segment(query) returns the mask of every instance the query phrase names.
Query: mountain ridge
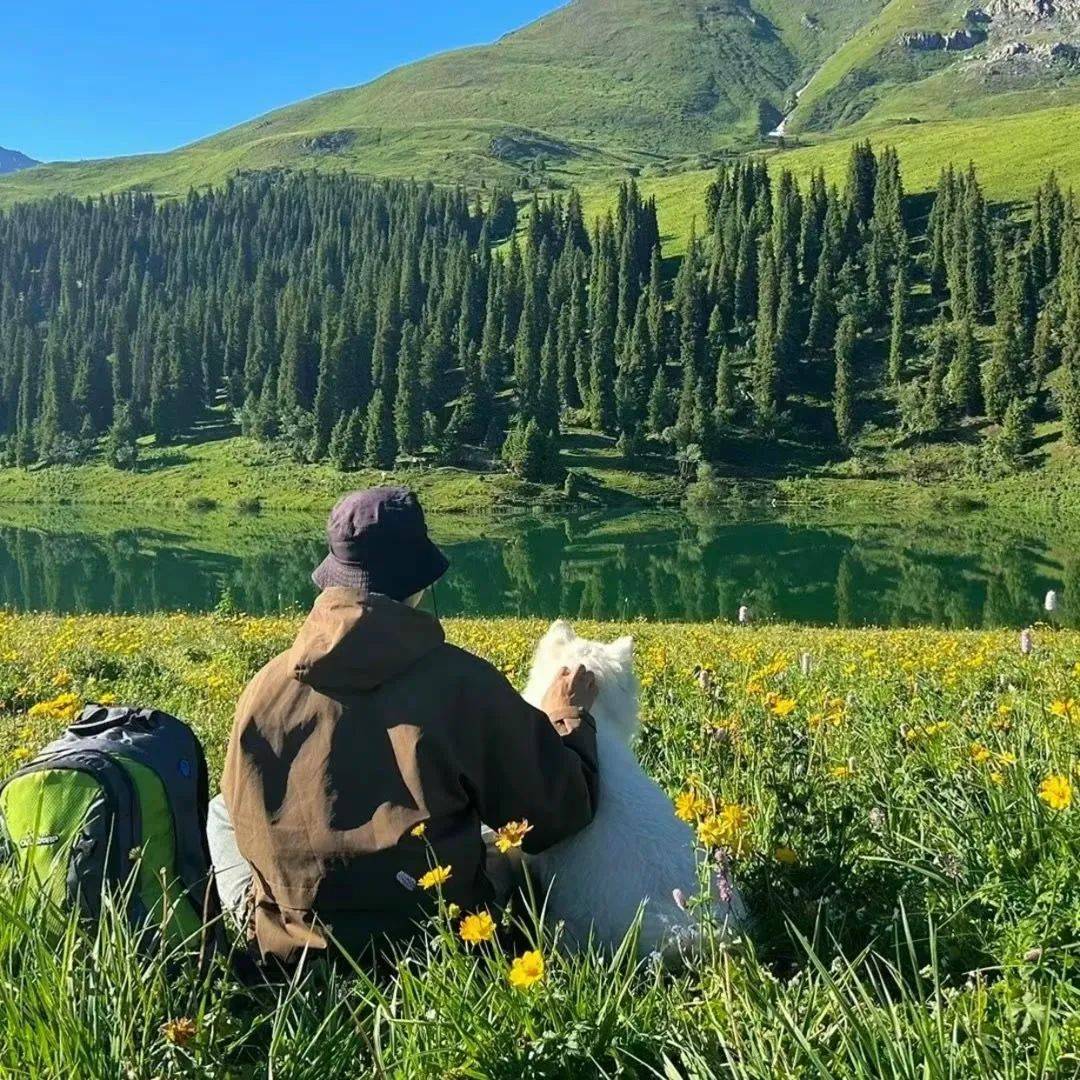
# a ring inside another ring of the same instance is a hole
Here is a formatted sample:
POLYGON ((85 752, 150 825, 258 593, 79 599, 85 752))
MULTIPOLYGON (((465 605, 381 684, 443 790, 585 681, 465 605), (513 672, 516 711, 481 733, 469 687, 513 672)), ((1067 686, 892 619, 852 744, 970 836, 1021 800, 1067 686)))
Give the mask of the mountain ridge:
POLYGON ((138 188, 177 196, 189 187, 219 182, 235 171, 288 167, 345 169, 365 174, 516 187, 546 184, 559 187, 586 177, 663 168, 753 145, 780 120, 792 93, 836 46, 882 7, 884 0, 575 0, 490 44, 439 54, 399 68, 361 86, 326 92, 165 154, 51 165, 35 174, 34 182, 0 192, 5 201, 60 191, 82 194, 138 188))
POLYGON ((859 138, 902 125, 1023 115, 1038 109, 1080 106, 1080 0, 939 0, 574 0, 494 42, 436 55, 405 65, 361 86, 335 90, 281 108, 168 153, 46 165, 0 179, 0 206, 62 192, 82 196, 138 189, 172 197, 222 182, 237 172, 289 169, 345 170, 363 175, 521 189, 607 184, 628 174, 647 177, 709 168, 729 155, 761 148, 783 116, 783 136, 811 142, 859 138))
POLYGON ((19 151, 13 150, 0 146, 0 175, 5 175, 37 166, 41 163, 19 151))

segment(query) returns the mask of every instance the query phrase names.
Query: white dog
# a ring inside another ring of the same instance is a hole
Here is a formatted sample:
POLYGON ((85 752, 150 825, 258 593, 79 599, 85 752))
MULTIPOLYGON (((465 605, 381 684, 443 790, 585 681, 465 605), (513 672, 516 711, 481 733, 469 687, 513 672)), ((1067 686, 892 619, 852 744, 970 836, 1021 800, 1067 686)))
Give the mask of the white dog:
MULTIPOLYGON (((690 899, 699 891, 693 832, 675 816, 670 798, 644 772, 630 748, 639 728, 636 678, 633 673, 633 639, 627 636, 607 645, 580 639, 566 622, 555 622, 538 645, 524 698, 537 706, 560 668, 584 664, 596 676, 599 692, 592 714, 596 722, 599 760, 599 796, 595 819, 585 830, 528 861, 529 869, 548 896, 548 916, 563 923, 571 939, 580 946, 590 939, 609 951, 624 939, 644 902, 639 942, 640 954, 677 952, 693 934, 697 917, 675 898, 690 899)), ((737 895, 729 903, 712 905, 718 923, 734 927, 743 912, 737 895)))

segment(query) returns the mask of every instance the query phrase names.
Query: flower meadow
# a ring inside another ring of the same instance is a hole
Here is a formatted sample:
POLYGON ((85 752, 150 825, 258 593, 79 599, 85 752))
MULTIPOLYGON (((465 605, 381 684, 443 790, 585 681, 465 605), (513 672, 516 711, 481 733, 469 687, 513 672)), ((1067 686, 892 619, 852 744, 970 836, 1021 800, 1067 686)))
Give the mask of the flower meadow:
MULTIPOLYGON (((739 940, 707 939, 680 973, 637 958, 631 939, 616 956, 569 954, 542 912, 543 897, 506 914, 441 909, 425 936, 384 970, 317 966, 284 983, 243 983, 219 960, 203 969, 184 956, 141 952, 117 918, 89 930, 71 921, 60 941, 47 936, 17 881, 0 887, 0 1073, 31 1076, 520 1077, 1037 1077, 1080 1076, 1080 634, 1036 626, 1023 652, 1019 632, 847 631, 774 626, 642 625, 580 625, 578 631, 594 638, 634 634, 643 719, 638 753, 698 837, 703 868, 720 888, 740 888, 754 919, 739 940)), ((216 779, 237 695, 252 672, 290 641, 300 617, 250 618, 236 616, 64 617, 0 615, 0 766, 8 773, 61 729, 87 700, 158 706, 190 720, 203 738, 216 779)), ((449 639, 489 658, 519 686, 543 626, 537 622, 450 620, 449 639)), ((507 848, 519 845, 528 822, 495 823, 507 848)), ((453 868, 433 866, 427 886, 436 889, 453 868)))

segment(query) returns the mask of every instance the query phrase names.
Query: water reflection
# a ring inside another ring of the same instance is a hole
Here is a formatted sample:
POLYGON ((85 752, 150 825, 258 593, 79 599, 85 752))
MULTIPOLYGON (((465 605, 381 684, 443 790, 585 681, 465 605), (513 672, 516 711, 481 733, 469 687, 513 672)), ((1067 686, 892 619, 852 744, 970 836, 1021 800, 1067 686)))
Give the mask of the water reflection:
MULTIPOLYGON (((1080 558, 1032 541, 1020 544, 956 527, 932 533, 893 526, 822 528, 772 522, 695 524, 682 517, 647 521, 599 517, 586 520, 521 520, 493 527, 501 535, 444 544, 454 565, 437 593, 441 613, 615 619, 711 620, 733 618, 740 604, 748 603, 758 617, 815 624, 981 626, 1025 625, 1044 617, 1040 604, 1048 588, 1063 590, 1065 603, 1055 619, 1064 625, 1077 625, 1069 599, 1080 582, 1080 558)), ((264 614, 310 603, 314 593, 308 575, 325 550, 320 527, 314 522, 299 535, 252 540, 248 533, 243 553, 213 550, 211 542, 197 547, 153 530, 129 530, 102 536, 0 525, 0 603, 12 609, 69 612, 204 610, 215 607, 225 591, 240 610, 264 614)))

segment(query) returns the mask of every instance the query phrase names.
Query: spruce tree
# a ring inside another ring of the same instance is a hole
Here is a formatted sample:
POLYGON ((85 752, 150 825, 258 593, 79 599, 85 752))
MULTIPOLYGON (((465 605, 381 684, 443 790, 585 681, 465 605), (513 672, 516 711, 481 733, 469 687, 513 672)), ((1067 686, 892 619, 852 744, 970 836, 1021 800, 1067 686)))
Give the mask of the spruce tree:
POLYGON ((715 408, 720 419, 726 423, 732 419, 735 411, 735 384, 732 353, 730 349, 723 347, 718 354, 715 396, 715 408))
POLYGON ((356 470, 363 463, 365 452, 364 414, 359 408, 355 408, 348 413, 344 413, 338 418, 329 441, 328 452, 330 461, 337 470, 344 472, 356 470))
POLYGON ((992 420, 1001 423, 1009 404, 1020 391, 1019 345, 1015 320, 1009 312, 1002 322, 995 329, 990 361, 984 373, 983 394, 987 414, 992 420))
POLYGON ((394 404, 394 428, 397 445, 401 452, 412 455, 419 450, 421 444, 423 405, 420 395, 419 369, 420 365, 420 330, 411 322, 406 322, 402 331, 397 373, 397 391, 394 404))
POLYGON ((888 363, 888 380, 893 387, 899 384, 904 374, 906 337, 908 327, 909 313, 910 270, 906 242, 901 245, 897 266, 897 272, 893 287, 892 308, 892 317, 888 363))
POLYGON ((854 430, 854 364, 857 336, 857 325, 854 317, 848 315, 843 318, 837 330, 835 349, 835 369, 833 399, 833 409, 837 436, 841 442, 848 442, 854 430))
POLYGON ((673 422, 671 396, 668 386, 665 369, 662 365, 657 371, 649 394, 647 421, 649 432, 659 437, 673 422))
POLYGON ((947 380, 949 401, 963 414, 970 417, 978 416, 982 409, 980 367, 971 317, 965 317, 955 327, 955 346, 947 380))
POLYGON ((365 421, 365 442, 364 457, 365 463, 374 468, 388 469, 393 467, 397 454, 392 408, 385 390, 380 386, 374 393, 369 404, 365 421))
POLYGON ((589 386, 589 409, 592 422, 597 429, 606 433, 613 433, 616 428, 615 382, 616 372, 614 344, 615 316, 613 290, 605 273, 600 285, 600 294, 596 299, 595 315, 591 335, 591 360, 589 386))
POLYGON ((135 430, 130 413, 130 405, 126 402, 121 402, 115 412, 113 421, 108 431, 104 446, 105 458, 112 467, 121 470, 133 470, 137 467, 138 449, 135 430))
POLYGON ((767 425, 776 414, 778 401, 778 378, 776 321, 778 301, 778 284, 771 243, 767 238, 762 247, 759 280, 760 284, 757 327, 755 333, 755 347, 753 377, 753 398, 756 422, 762 426, 767 425))
POLYGON ((999 450, 1008 464, 1015 468, 1019 467, 1032 447, 1034 432, 1027 404, 1020 397, 1013 397, 1006 410, 997 442, 999 450))

